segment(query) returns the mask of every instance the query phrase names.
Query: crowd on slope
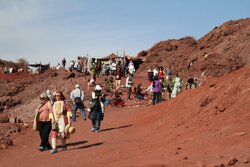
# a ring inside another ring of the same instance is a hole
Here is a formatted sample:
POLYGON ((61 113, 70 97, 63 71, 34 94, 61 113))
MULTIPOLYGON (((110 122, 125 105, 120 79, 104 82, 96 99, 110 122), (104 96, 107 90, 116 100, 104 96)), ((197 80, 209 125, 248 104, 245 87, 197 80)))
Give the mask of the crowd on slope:
MULTIPOLYGON (((80 84, 76 84, 74 89, 71 92, 69 96, 70 102, 65 100, 64 94, 60 91, 56 91, 52 93, 48 90, 40 95, 41 103, 36 111, 36 115, 33 128, 39 131, 41 142, 39 148, 40 151, 50 150, 51 154, 57 153, 57 139, 60 138, 62 145, 62 151, 67 150, 66 141, 75 130, 73 126, 76 121, 76 115, 78 108, 80 111, 82 116, 82 120, 87 120, 87 116, 91 120, 92 126, 91 132, 100 133, 101 122, 104 118, 105 108, 112 107, 124 107, 126 103, 132 99, 140 101, 148 100, 153 105, 165 100, 175 98, 182 89, 183 82, 179 73, 173 74, 169 67, 165 68, 156 66, 154 68, 149 67, 146 75, 146 71, 144 76, 147 76, 148 86, 144 91, 141 83, 134 83, 133 79, 135 71, 134 65, 132 61, 129 62, 127 66, 122 63, 117 63, 114 61, 110 61, 110 64, 104 65, 102 72, 97 69, 93 62, 90 69, 90 78, 87 86, 94 89, 89 99, 85 99, 85 90, 81 89, 80 84), (105 78, 103 83, 98 83, 97 75, 101 75, 105 78), (83 103, 88 100, 89 102, 87 105, 83 103), (49 136, 51 136, 51 146, 49 140, 49 136), (122 84, 122 80, 126 82, 122 84), (124 93, 126 97, 122 96, 124 93)), ((197 87, 197 81, 193 78, 187 86, 187 88, 197 87)), ((72 71, 77 69, 73 68, 72 71)))

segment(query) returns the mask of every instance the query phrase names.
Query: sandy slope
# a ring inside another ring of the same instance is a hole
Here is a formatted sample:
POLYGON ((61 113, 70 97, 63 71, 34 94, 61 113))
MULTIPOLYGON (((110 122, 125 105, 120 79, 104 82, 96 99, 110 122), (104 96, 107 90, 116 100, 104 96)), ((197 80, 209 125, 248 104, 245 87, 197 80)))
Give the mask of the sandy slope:
POLYGON ((102 131, 97 134, 90 131, 91 128, 90 121, 83 121, 78 117, 76 125, 77 130, 68 142, 68 150, 64 152, 59 151, 57 154, 51 156, 49 152, 41 152, 37 150, 39 143, 39 139, 38 134, 30 129, 23 130, 21 135, 12 135, 15 145, 8 150, 4 150, 0 152, 1 166, 74 166, 164 166, 191 166, 212 166, 224 164, 232 164, 245 167, 250 165, 250 138, 249 123, 250 115, 249 111, 250 107, 250 66, 216 79, 212 78, 208 78, 204 86, 200 88, 182 92, 176 99, 167 101, 154 106, 143 107, 135 108, 137 107, 112 108, 107 111, 102 126, 102 131))

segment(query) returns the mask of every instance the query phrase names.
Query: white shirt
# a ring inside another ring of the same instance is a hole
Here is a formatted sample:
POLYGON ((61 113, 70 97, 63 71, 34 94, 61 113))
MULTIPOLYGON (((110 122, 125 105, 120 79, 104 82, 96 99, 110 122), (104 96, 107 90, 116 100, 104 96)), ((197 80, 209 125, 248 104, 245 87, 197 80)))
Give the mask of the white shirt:
POLYGON ((126 79, 126 87, 131 87, 132 83, 131 78, 129 75, 126 79))
POLYGON ((72 100, 73 102, 76 97, 80 97, 83 102, 84 98, 84 92, 78 88, 75 89, 71 92, 70 97, 72 100))

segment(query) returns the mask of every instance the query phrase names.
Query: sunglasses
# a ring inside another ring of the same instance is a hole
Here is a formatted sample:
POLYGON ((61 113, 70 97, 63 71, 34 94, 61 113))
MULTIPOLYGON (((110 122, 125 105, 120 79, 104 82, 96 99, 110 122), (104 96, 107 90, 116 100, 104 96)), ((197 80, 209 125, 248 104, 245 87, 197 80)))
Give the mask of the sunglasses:
POLYGON ((41 97, 43 98, 40 97, 40 100, 45 100, 45 98, 41 97))

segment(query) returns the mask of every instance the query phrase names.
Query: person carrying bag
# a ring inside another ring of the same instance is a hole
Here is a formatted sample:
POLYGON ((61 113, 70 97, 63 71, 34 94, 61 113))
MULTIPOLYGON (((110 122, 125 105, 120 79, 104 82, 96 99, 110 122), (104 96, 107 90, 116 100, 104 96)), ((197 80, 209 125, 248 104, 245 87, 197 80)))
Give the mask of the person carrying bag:
POLYGON ((33 130, 35 130, 39 131, 40 138, 41 142, 39 148, 37 148, 41 151, 50 150, 51 148, 51 146, 49 142, 49 135, 51 131, 51 121, 49 117, 49 115, 51 108, 51 104, 49 99, 45 93, 42 93, 40 96, 40 104, 37 110, 36 111, 34 120, 33 125, 33 130))

